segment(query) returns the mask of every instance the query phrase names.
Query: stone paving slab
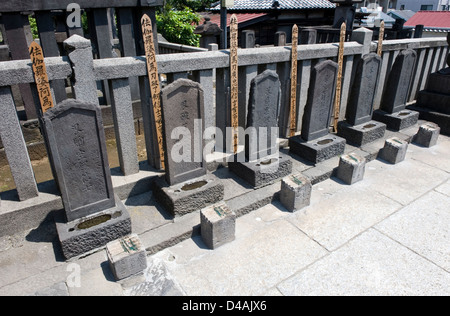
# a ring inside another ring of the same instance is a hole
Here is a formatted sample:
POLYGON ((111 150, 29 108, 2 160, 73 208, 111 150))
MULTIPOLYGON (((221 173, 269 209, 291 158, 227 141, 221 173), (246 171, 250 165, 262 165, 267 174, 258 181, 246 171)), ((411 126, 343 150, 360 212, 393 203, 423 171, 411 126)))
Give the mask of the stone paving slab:
POLYGON ((340 295, 441 295, 446 296, 450 295, 450 274, 434 264, 401 245, 395 241, 373 229, 369 230, 358 236, 343 247, 287 280, 281 283, 278 288, 283 295, 340 295))
MULTIPOLYGON (((295 217, 289 220, 310 237, 329 250, 335 250, 351 239, 396 211, 401 208, 400 204, 385 196, 376 192, 370 194, 364 194, 364 189, 360 189, 358 185, 355 184, 339 191, 332 198, 322 199, 300 212, 297 212, 295 217)), ((317 194, 317 189, 313 189, 313 195, 317 194)))
MULTIPOLYGON (((170 272, 183 288, 187 295, 205 295, 209 296, 222 295, 261 295, 289 276, 327 254, 327 252, 290 223, 283 220, 269 224, 260 230, 241 239, 238 233, 235 241, 213 251, 206 251, 201 239, 197 237, 186 241, 175 247, 157 254, 156 258, 162 259, 170 272), (189 251, 190 260, 183 259, 183 247, 195 248, 194 242, 201 250, 197 256, 193 257, 193 253, 189 251), (173 256, 176 260, 168 261, 173 256)), ((241 220, 237 219, 237 228, 241 220)))
POLYGON ((405 161, 395 165, 390 165, 378 160, 371 162, 366 169, 365 179, 360 185, 361 188, 365 188, 382 194, 404 205, 410 203, 446 180, 450 177, 447 172, 428 165, 419 161, 412 159, 410 151, 408 152, 405 161))
POLYGON ((450 197, 450 180, 448 181, 435 189, 436 191, 444 194, 450 197))
POLYGON ((443 194, 433 191, 431 191, 420 199, 412 203, 375 226, 375 228, 405 246, 449 272, 450 272, 450 245, 449 241, 450 231, 450 198, 443 194))

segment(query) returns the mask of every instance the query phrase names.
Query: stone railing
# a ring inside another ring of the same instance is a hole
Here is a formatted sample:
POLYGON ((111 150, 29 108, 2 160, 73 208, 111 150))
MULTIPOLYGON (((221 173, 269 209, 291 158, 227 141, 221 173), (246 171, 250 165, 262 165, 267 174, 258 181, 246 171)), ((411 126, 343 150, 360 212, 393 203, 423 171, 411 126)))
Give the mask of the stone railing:
POLYGON ((201 52, 208 51, 207 49, 190 46, 167 42, 160 42, 158 43, 159 49, 159 54, 163 55, 164 54, 169 54, 186 53, 201 52))
MULTIPOLYGON (((75 34, 64 42, 69 56, 45 58, 50 81, 71 78, 75 99, 99 104, 96 81, 108 81, 111 93, 112 107, 121 171, 113 171, 113 186, 121 199, 147 191, 154 177, 162 174, 155 169, 155 147, 154 128, 145 57, 128 57, 93 60, 91 42, 75 34), (131 78, 139 78, 141 101, 148 159, 148 165, 138 161, 130 84, 131 78)), ((11 92, 11 85, 34 82, 30 60, 0 62, 0 132, 7 158, 17 189, 3 193, 0 208, 0 236, 22 229, 36 227, 51 212, 62 208, 61 199, 54 183, 37 184, 34 175, 11 92)), ((205 92, 205 126, 229 127, 227 116, 227 93, 229 85, 229 51, 209 51, 196 53, 161 55, 157 56, 158 70, 171 81, 181 78, 189 78, 201 83, 205 92)), ((239 49, 239 124, 245 127, 250 82, 257 74, 267 69, 276 70, 281 80, 282 93, 280 123, 282 137, 286 136, 289 116, 290 47, 239 49)), ((414 101, 419 91, 425 88, 428 75, 444 66, 449 49, 445 38, 431 38, 385 41, 383 48, 383 60, 380 81, 375 100, 375 109, 379 108, 387 77, 397 55, 404 49, 414 49, 418 55, 409 94, 409 101, 414 101)), ((338 44, 314 44, 298 46, 298 106, 297 129, 301 131, 302 118, 306 104, 312 66, 325 59, 337 60, 338 44)), ((372 42, 372 32, 361 29, 353 32, 352 41, 345 43, 341 110, 339 120, 344 120, 355 67, 361 56, 376 50, 376 42, 372 42)))

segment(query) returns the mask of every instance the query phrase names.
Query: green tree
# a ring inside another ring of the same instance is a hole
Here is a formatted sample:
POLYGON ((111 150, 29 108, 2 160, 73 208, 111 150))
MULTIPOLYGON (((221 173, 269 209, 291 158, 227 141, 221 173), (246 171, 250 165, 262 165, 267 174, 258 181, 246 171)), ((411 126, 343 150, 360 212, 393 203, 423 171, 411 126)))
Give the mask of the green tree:
POLYGON ((200 12, 204 11, 208 8, 210 8, 213 3, 217 2, 217 0, 167 0, 166 3, 177 9, 183 9, 187 7, 191 9, 195 12, 200 12))
POLYGON ((199 45, 200 36, 195 34, 194 31, 201 19, 200 15, 194 12, 191 8, 185 7, 181 9, 177 9, 168 4, 165 5, 162 11, 156 15, 158 30, 169 42, 198 47, 199 45))

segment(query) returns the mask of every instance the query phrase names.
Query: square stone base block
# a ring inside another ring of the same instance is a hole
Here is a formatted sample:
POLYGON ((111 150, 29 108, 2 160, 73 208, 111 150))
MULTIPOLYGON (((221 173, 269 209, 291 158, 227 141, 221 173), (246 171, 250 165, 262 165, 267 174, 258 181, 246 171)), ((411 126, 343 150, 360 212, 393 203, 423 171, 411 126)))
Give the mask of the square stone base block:
POLYGON ((315 164, 329 159, 336 156, 343 154, 345 149, 346 141, 345 139, 331 134, 325 136, 315 140, 308 142, 304 140, 299 136, 291 137, 289 141, 290 148, 290 152, 291 152, 315 164))
POLYGON ((440 132, 440 128, 437 124, 431 123, 427 123, 420 126, 418 133, 414 136, 413 141, 416 144, 425 147, 431 147, 436 145, 437 143, 440 132))
POLYGON ((394 164, 401 162, 405 159, 408 147, 408 142, 402 140, 397 137, 392 137, 394 138, 387 139, 385 142, 384 148, 380 150, 379 154, 379 158, 389 163, 394 164))
POLYGON ((142 272, 147 268, 146 250, 137 234, 134 234, 111 242, 106 245, 106 252, 111 270, 117 280, 122 280, 124 279, 142 272))
POLYGON ((345 138, 348 144, 359 147, 363 145, 367 144, 381 138, 385 135, 386 128, 386 124, 380 122, 374 121, 370 121, 366 123, 358 125, 353 126, 349 124, 345 121, 338 122, 338 136, 345 138))
POLYGON ((373 115, 373 119, 377 121, 382 122, 386 124, 388 129, 395 131, 399 131, 417 124, 419 117, 419 113, 411 110, 406 109, 392 114, 379 110, 374 111, 373 115))
POLYGON ((229 162, 228 164, 229 170, 234 173, 254 187, 257 188, 270 184, 277 180, 289 175, 292 171, 292 162, 289 156, 279 152, 278 155, 272 158, 268 157, 252 162, 229 162))
POLYGON ((176 217, 184 215, 201 209, 222 200, 224 196, 224 186, 218 178, 212 174, 208 174, 208 175, 175 185, 169 186, 163 178, 159 178, 154 182, 153 193, 158 203, 167 211, 176 217))
POLYGON ((224 201, 203 209, 200 213, 201 221, 201 236, 206 245, 211 249, 215 249, 225 244, 235 240, 236 214, 228 208, 224 201))
POLYGON ((132 233, 131 220, 129 213, 124 205, 116 195, 116 207, 70 222, 65 222, 65 217, 63 212, 56 214, 55 219, 56 226, 64 256, 68 259, 82 255, 96 249, 104 246, 110 242, 128 235, 132 233))
POLYGON ((309 179, 301 174, 296 174, 283 178, 282 183, 280 195, 280 200, 283 205, 287 210, 291 212, 295 212, 301 209, 310 205, 310 202, 312 190, 312 185, 309 179))
POLYGON ((349 153, 351 154, 341 156, 339 166, 336 173, 337 178, 338 178, 347 184, 351 185, 359 181, 363 180, 365 171, 366 161, 364 157, 359 156, 354 153, 349 153))

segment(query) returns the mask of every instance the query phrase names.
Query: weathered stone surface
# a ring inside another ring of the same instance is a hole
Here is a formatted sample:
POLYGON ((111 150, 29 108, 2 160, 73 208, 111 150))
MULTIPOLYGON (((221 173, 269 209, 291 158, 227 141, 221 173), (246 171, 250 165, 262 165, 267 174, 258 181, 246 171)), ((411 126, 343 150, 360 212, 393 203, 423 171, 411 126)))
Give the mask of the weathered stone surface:
POLYGON ((403 110, 399 112, 396 112, 392 114, 387 113, 381 110, 376 110, 373 114, 373 119, 386 124, 388 129, 395 131, 399 131, 406 128, 410 127, 414 125, 418 122, 419 117, 419 113, 415 111, 409 110, 403 110))
POLYGON ((62 213, 55 215, 56 226, 63 253, 66 259, 77 257, 90 251, 104 246, 108 243, 114 240, 125 236, 131 234, 131 219, 123 203, 116 197, 116 207, 111 208, 87 217, 69 222, 66 222, 62 213))
POLYGON ((346 139, 330 134, 322 137, 318 139, 308 142, 304 140, 299 136, 291 137, 289 140, 290 151, 311 162, 315 164, 329 159, 336 156, 341 155, 344 153, 346 143, 346 139))
POLYGON ((430 74, 430 75, 428 79, 427 88, 426 90, 432 92, 440 93, 450 95, 450 75, 446 75, 438 72, 430 74))
POLYGON ((224 186, 218 178, 211 174, 201 177, 182 183, 170 186, 161 178, 156 179, 153 189, 153 192, 156 199, 164 208, 168 212, 175 216, 181 216, 201 209, 207 206, 218 202, 222 200, 224 196, 224 186))
POLYGON ((146 252, 137 234, 134 234, 111 242, 106 245, 106 251, 110 267, 116 279, 117 280, 121 280, 144 271, 147 267, 146 252))
POLYGON ((149 258, 148 267, 144 272, 145 282, 141 283, 130 288, 125 290, 124 293, 127 296, 183 296, 183 291, 175 282, 164 263, 161 259, 154 258, 150 259, 149 258))
POLYGON ((292 171, 292 162, 289 156, 279 152, 279 155, 275 157, 268 157, 252 162, 229 162, 228 166, 231 171, 243 179, 251 185, 256 188, 269 184, 291 173, 292 171))
POLYGON ((309 179, 301 174, 296 174, 283 178, 281 186, 280 200, 283 205, 288 211, 293 212, 300 210, 305 207, 310 205, 311 194, 312 190, 312 185, 309 179))
POLYGON ((32 166, 29 157, 24 137, 22 132, 17 114, 17 110, 14 102, 12 93, 10 87, 0 87, 0 109, 1 113, 0 120, 0 137, 2 141, 11 171, 13 177, 15 182, 18 196, 21 201, 33 198, 39 195, 32 166))
POLYGON ((53 163, 55 176, 61 192, 67 220, 72 221, 104 210, 115 206, 115 201, 107 155, 105 138, 100 107, 94 104, 87 103, 74 100, 66 100, 45 113, 43 118, 45 131, 48 137, 50 161, 53 163))
POLYGON ((247 124, 247 129, 252 128, 250 134, 246 139, 246 157, 251 161, 260 159, 278 152, 277 137, 272 137, 271 128, 278 128, 278 120, 280 111, 281 91, 281 84, 278 76, 276 72, 271 70, 266 70, 261 74, 254 78, 251 83, 247 124))
POLYGON ((201 236, 206 245, 211 249, 215 249, 234 240, 235 239, 236 223, 236 214, 228 208, 225 202, 221 202, 203 209, 200 213, 201 223, 201 236))
POLYGON ((434 111, 439 112, 445 114, 450 114, 450 94, 437 93, 426 90, 424 91, 420 91, 417 100, 417 105, 419 106, 428 108, 434 111))
POLYGON ((281 84, 278 76, 276 72, 271 70, 267 70, 252 80, 251 84, 247 125, 246 148, 246 157, 249 162, 241 162, 237 154, 234 160, 228 164, 229 169, 254 187, 260 187, 266 185, 292 172, 292 164, 289 157, 280 153, 277 142, 278 130, 278 121, 280 108, 281 94, 281 84))
POLYGON ((96 79, 92 70, 93 66, 93 62, 92 47, 90 41, 78 35, 74 35, 64 41, 64 45, 71 63, 74 67, 73 84, 73 90, 77 100, 97 104, 99 103, 95 79, 96 79))
POLYGON ((431 147, 436 145, 441 130, 439 126, 433 123, 428 123, 421 125, 418 132, 413 139, 413 142, 421 146, 427 147, 431 147))
POLYGON ((401 111, 405 109, 409 91, 417 57, 417 53, 413 49, 408 49, 400 52, 396 59, 388 78, 386 86, 382 99, 380 109, 390 114, 401 111))
POLYGON ((346 120, 352 125, 358 125, 369 122, 372 118, 374 100, 379 78, 379 75, 382 58, 376 54, 373 53, 363 56, 359 63, 350 95, 349 101, 347 105, 346 120))
POLYGON ((337 63, 327 60, 315 66, 312 72, 311 79, 311 83, 308 94, 308 100, 305 108, 305 112, 303 117, 302 134, 302 138, 307 141, 314 140, 327 135, 329 133, 329 129, 335 94, 336 79, 338 68, 337 63))
POLYGON ((164 123, 164 133, 166 178, 168 185, 173 185, 206 175, 207 170, 203 157, 203 153, 204 143, 203 139, 204 121, 204 100, 203 89, 198 83, 185 79, 179 79, 162 90, 161 95, 162 107, 164 123), (183 152, 183 158, 181 162, 173 161, 172 151, 179 153, 183 152), (177 130, 183 135, 175 135, 181 138, 172 139, 172 133, 177 130), (190 135, 190 141, 185 137, 190 135))
POLYGON ((353 126, 345 121, 339 121, 338 124, 338 136, 345 138, 348 144, 359 147, 363 145, 367 144, 381 138, 385 135, 386 128, 386 124, 379 122, 375 121, 371 121, 357 125, 353 126))
POLYGON ((353 153, 341 156, 339 166, 337 170, 337 178, 343 181, 347 184, 351 185, 359 181, 363 180, 364 176, 366 161, 364 157, 361 157, 353 153))
POLYGON ((394 137, 386 140, 384 148, 380 150, 379 157, 380 158, 392 164, 396 164, 403 161, 405 159, 408 146, 407 142, 398 138, 399 137, 394 137))

